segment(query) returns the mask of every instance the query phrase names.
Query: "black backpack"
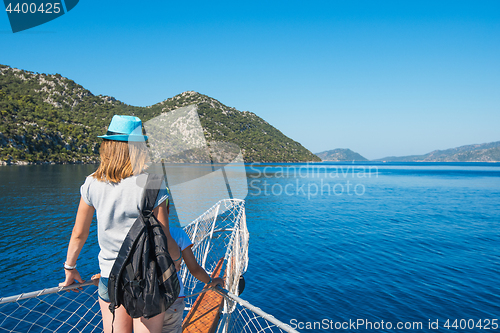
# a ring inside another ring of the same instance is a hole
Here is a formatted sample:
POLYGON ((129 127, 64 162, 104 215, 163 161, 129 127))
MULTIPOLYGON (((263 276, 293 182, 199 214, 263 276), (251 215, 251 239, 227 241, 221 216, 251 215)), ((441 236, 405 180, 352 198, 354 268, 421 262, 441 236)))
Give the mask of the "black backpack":
POLYGON ((174 263, 168 252, 167 239, 158 221, 153 214, 153 209, 163 179, 160 175, 149 174, 147 180, 144 193, 142 211, 128 233, 121 247, 110 274, 108 284, 108 291, 111 304, 109 308, 113 315, 116 308, 122 305, 132 318, 144 317, 151 318, 165 311, 170 305, 176 301, 180 291, 180 287, 174 263))

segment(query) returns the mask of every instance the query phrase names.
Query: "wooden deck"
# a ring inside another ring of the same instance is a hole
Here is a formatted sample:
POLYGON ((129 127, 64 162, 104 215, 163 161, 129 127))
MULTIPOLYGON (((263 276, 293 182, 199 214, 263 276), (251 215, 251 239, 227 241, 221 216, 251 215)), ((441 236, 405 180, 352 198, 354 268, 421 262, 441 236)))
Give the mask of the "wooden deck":
MULTIPOLYGON (((191 309, 184 320, 182 326, 183 332, 196 333, 212 333, 216 330, 219 320, 219 316, 221 312, 223 304, 223 296, 212 290, 201 294, 200 294, 194 303, 191 309)), ((222 257, 219 261, 212 275, 212 279, 219 277, 224 260, 222 257)))

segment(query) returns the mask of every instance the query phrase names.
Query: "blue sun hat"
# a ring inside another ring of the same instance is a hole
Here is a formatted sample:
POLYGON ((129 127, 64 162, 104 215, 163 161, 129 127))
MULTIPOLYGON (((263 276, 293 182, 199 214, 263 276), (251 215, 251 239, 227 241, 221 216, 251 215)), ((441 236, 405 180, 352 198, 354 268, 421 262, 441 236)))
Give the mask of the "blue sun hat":
POLYGON ((106 135, 98 136, 100 138, 117 141, 142 142, 146 141, 148 137, 142 134, 142 124, 141 120, 137 117, 133 116, 119 115, 114 115, 111 121, 107 131, 106 135))

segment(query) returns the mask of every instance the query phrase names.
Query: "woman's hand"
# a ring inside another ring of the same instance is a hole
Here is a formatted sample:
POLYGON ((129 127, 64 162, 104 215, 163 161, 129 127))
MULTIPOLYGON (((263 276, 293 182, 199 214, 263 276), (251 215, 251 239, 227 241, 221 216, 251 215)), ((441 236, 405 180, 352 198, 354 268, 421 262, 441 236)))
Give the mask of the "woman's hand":
POLYGON ((206 287, 216 287, 217 285, 221 285, 222 288, 224 286, 224 282, 222 278, 218 277, 217 278, 213 279, 211 283, 206 285, 208 286, 206 287))
MULTIPOLYGON (((79 273, 76 269, 73 269, 69 270, 65 269, 65 272, 66 278, 64 282, 59 283, 59 287, 63 287, 71 285, 75 283, 75 280, 80 283, 82 283, 84 282, 79 273)), ((72 290, 77 292, 79 292, 76 290, 72 290)))
POLYGON ((92 280, 94 285, 97 286, 99 285, 99 281, 101 276, 101 274, 99 273, 94 275, 91 277, 91 281, 92 280))

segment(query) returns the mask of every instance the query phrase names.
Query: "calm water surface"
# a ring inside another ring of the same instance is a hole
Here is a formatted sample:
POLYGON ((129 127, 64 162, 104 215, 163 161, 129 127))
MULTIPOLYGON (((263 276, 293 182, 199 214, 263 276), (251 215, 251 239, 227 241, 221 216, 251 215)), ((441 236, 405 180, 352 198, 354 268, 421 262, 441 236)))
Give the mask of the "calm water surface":
MULTIPOLYGON (((287 323, 303 323, 324 320, 338 322, 361 319, 372 322, 421 322, 426 332, 429 321, 439 320, 440 332, 447 330, 442 327, 447 319, 500 320, 500 166, 496 164, 427 164, 326 164, 316 165, 294 164, 248 166, 247 222, 250 233, 250 263, 246 276, 246 288, 242 297, 287 323)), ((54 286, 65 276, 62 268, 79 198, 79 187, 96 166, 89 165, 56 166, 9 166, 0 168, 0 297, 54 286)), ((96 229, 93 223, 90 235, 78 262, 80 272, 85 279, 98 271, 96 229)), ((485 332, 478 328, 464 330, 454 329, 450 331, 485 332)))

